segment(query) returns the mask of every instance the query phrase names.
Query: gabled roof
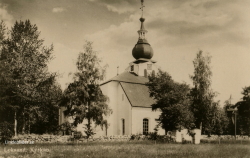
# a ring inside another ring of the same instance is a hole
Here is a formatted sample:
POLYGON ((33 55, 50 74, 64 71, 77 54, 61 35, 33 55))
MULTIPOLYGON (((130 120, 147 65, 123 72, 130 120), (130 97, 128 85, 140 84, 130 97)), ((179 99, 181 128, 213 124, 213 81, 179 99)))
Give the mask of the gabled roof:
POLYGON ((138 107, 151 108, 151 105, 155 103, 154 99, 149 96, 149 90, 145 83, 149 81, 148 78, 140 76, 137 76, 136 74, 128 72, 123 72, 123 73, 101 84, 101 86, 108 83, 112 81, 119 82, 130 103, 132 107, 138 107))
POLYGON ((137 84, 121 82, 120 83, 128 99, 131 104, 131 106, 136 107, 144 107, 151 108, 151 105, 155 103, 154 99, 149 96, 149 90, 147 86, 142 84, 137 84))
POLYGON ((112 78, 109 80, 101 84, 102 85, 103 85, 111 81, 126 82, 131 83, 144 84, 149 81, 148 78, 140 76, 137 76, 136 74, 128 72, 124 71, 126 72, 124 72, 121 74, 112 78))

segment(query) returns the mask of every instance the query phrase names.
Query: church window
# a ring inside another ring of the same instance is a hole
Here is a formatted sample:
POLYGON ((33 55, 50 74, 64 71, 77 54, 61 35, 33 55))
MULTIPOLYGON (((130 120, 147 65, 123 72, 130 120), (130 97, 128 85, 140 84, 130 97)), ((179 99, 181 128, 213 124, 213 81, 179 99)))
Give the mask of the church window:
POLYGON ((122 119, 122 135, 125 135, 125 119, 122 119))
POLYGON ((62 112, 62 123, 64 123, 66 119, 67 114, 66 111, 66 110, 62 112))
POLYGON ((148 70, 144 69, 144 77, 147 77, 147 71, 148 70))
POLYGON ((108 134, 108 127, 106 125, 105 130, 106 137, 108 134))
POLYGON ((152 64, 147 64, 147 68, 148 70, 152 70, 152 64))
POLYGON ((131 66, 131 71, 134 71, 134 65, 131 66))
POLYGON ((155 70, 153 70, 152 73, 153 76, 155 76, 155 70))
POLYGON ((143 135, 147 135, 148 133, 148 129, 149 125, 148 121, 149 123, 148 119, 143 119, 143 135))

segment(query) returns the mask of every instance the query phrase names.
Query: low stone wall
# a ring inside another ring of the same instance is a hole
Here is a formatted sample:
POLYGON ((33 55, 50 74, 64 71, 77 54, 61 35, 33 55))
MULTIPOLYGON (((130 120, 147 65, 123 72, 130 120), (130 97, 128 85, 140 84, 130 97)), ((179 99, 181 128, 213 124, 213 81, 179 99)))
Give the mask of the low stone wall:
MULTIPOLYGON (((87 142, 86 136, 80 137, 82 138, 77 139, 70 135, 63 135, 65 136, 59 135, 40 135, 33 134, 29 135, 19 135, 18 137, 14 138, 13 139, 13 140, 20 141, 34 142, 35 144, 40 143, 63 143, 78 142, 76 143, 83 142, 87 142)), ((109 141, 137 141, 152 140, 156 140, 166 142, 176 142, 176 138, 175 136, 163 135, 157 135, 154 139, 152 136, 148 135, 149 136, 141 135, 115 135, 111 136, 104 136, 88 138, 90 139, 87 141, 98 141, 102 142, 109 141)), ((201 135, 201 140, 234 140, 235 138, 234 136, 230 135, 220 135, 222 136, 215 135, 211 135, 211 138, 206 135, 201 135)), ((236 136, 237 140, 250 140, 250 136, 242 136, 238 135, 236 136)))
MULTIPOLYGON (((217 139, 226 140, 234 140, 235 138, 235 136, 233 135, 220 135, 222 136, 215 135, 211 135, 211 137, 206 136, 208 135, 203 135, 202 134, 201 139, 208 140, 219 140, 217 139)), ((250 140, 250 137, 248 136, 240 135, 236 135, 236 139, 239 140, 250 140)))
POLYGON ((139 141, 150 140, 154 140, 156 139, 160 141, 171 142, 175 142, 175 137, 171 137, 166 135, 164 136, 157 135, 157 137, 153 138, 152 136, 148 135, 149 136, 141 135, 116 135, 108 136, 92 137, 87 140, 86 137, 87 136, 81 136, 83 137, 77 139, 70 135, 63 135, 65 136, 57 135, 40 135, 32 134, 30 135, 20 135, 17 137, 12 139, 12 140, 19 141, 24 141, 38 143, 66 143, 75 142, 80 143, 78 142, 97 141, 103 142, 108 141, 139 141))
POLYGON ((131 139, 131 135, 114 135, 110 136, 105 136, 95 137, 88 139, 91 141, 129 141, 131 139))
MULTIPOLYGON (((41 135, 32 134, 28 135, 19 135, 16 137, 12 138, 12 140, 17 141, 22 141, 38 143, 59 143, 76 142, 85 142, 87 141, 86 136, 82 136, 82 137, 77 139, 70 135, 63 135, 65 136, 59 135, 51 135, 45 134, 47 135, 41 135)), ((128 141, 131 139, 131 135, 115 135, 113 136, 107 136, 93 137, 89 138, 88 142, 89 141, 128 141)))
POLYGON ((13 138, 12 140, 20 141, 24 141, 38 143, 50 143, 63 142, 67 142, 71 140, 72 138, 72 136, 67 135, 63 136, 59 135, 40 135, 33 134, 29 135, 18 135, 18 136, 13 138))

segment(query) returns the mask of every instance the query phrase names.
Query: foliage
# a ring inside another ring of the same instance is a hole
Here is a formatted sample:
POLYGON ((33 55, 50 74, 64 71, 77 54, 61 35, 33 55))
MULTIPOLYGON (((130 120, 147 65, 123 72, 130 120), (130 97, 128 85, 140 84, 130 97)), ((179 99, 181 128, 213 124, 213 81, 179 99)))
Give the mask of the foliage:
POLYGON ((209 110, 209 115, 207 117, 208 122, 207 126, 204 127, 205 130, 209 136, 212 134, 223 135, 221 134, 226 134, 228 129, 229 119, 227 118, 225 110, 219 106, 219 102, 214 102, 209 110))
POLYGON ((147 137, 148 137, 149 140, 155 140, 159 139, 160 136, 159 136, 157 132, 149 132, 147 137))
POLYGON ((100 88, 99 82, 103 79, 105 72, 105 67, 101 67, 100 63, 101 61, 97 56, 96 52, 93 50, 91 42, 86 41, 84 48, 84 53, 79 53, 78 58, 76 64, 77 68, 77 72, 75 72, 74 76, 74 80, 67 88, 64 92, 63 98, 59 106, 67 106, 67 111, 66 111, 69 116, 73 116, 74 120, 74 125, 76 126, 81 123, 85 120, 88 122, 86 126, 87 130, 85 131, 88 137, 94 134, 92 130, 92 121, 95 125, 99 125, 102 127, 106 122, 104 117, 110 114, 111 110, 106 103, 108 98, 103 94, 100 88))
POLYGON ((71 135, 71 132, 74 131, 74 128, 72 124, 66 121, 67 122, 65 122, 60 125, 59 124, 58 131, 64 133, 62 134, 71 135))
POLYGON ((250 86, 248 87, 243 88, 243 92, 242 93, 243 97, 243 101, 240 101, 236 103, 235 107, 239 108, 238 109, 238 114, 237 123, 238 129, 241 135, 242 134, 250 135, 250 86))
POLYGON ((95 134, 96 134, 94 131, 93 126, 92 128, 91 123, 89 123, 85 124, 86 128, 85 126, 85 131, 84 131, 87 137, 88 138, 89 138, 95 134))
POLYGON ((12 130, 14 128, 12 127, 13 125, 5 121, 5 122, 0 123, 0 143, 5 143, 5 141, 11 140, 11 139, 13 135, 14 134, 12 130))
POLYGON ((224 133, 225 134, 229 134, 233 135, 235 132, 235 128, 234 121, 235 117, 234 119, 234 113, 232 111, 228 111, 228 109, 232 109, 234 106, 235 105, 231 104, 231 96, 229 99, 225 101, 223 109, 225 113, 225 115, 227 119, 227 124, 228 122, 226 130, 224 133))
POLYGON ((169 74, 160 70, 159 71, 156 75, 150 75, 149 77, 149 81, 146 85, 148 86, 150 94, 150 97, 152 97, 155 99, 156 103, 152 105, 152 110, 161 110, 161 115, 159 116, 159 120, 162 127, 167 130, 171 131, 172 130, 180 130, 183 128, 192 128, 193 122, 193 115, 191 111, 190 112, 189 86, 184 83, 181 84, 173 81, 173 80, 169 74))
POLYGON ((39 38, 40 33, 36 25, 32 25, 28 19, 25 22, 21 21, 14 24, 10 31, 10 34, 8 38, 3 40, 0 61, 0 67, 5 70, 1 76, 1 87, 4 86, 5 88, 1 90, 0 97, 1 105, 0 112, 6 116, 6 121, 11 122, 15 122, 14 129, 15 127, 15 135, 17 134, 17 130, 23 133, 28 132, 29 134, 31 126, 39 122, 39 121, 43 123, 47 121, 47 126, 44 126, 44 129, 51 125, 51 119, 48 121, 49 114, 55 114, 58 110, 54 106, 60 96, 61 92, 60 86, 56 84, 56 78, 57 74, 48 72, 47 64, 52 58, 53 46, 47 47, 43 46, 43 40, 39 38))
POLYGON ((74 137, 75 139, 79 139, 83 137, 81 136, 83 136, 81 131, 75 131, 74 133, 74 137))
POLYGON ((214 98, 216 95, 216 93, 212 91, 211 86, 211 78, 212 74, 210 66, 211 60, 211 56, 207 55, 204 56, 202 51, 199 51, 196 57, 193 62, 194 66, 194 75, 189 77, 192 79, 194 87, 191 91, 192 101, 192 110, 194 114, 196 127, 201 128, 201 130, 206 131, 210 133, 214 120, 213 110, 215 110, 214 106, 215 106, 214 98))

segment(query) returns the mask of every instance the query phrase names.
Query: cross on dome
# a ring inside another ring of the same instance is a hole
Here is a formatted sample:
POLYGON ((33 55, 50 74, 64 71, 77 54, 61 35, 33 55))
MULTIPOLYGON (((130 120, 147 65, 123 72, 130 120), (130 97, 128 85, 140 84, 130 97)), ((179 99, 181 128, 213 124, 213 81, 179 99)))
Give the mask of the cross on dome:
POLYGON ((140 17, 143 17, 143 10, 145 9, 142 9, 146 6, 143 5, 144 1, 145 0, 141 0, 141 8, 140 8, 142 12, 142 16, 140 17))

